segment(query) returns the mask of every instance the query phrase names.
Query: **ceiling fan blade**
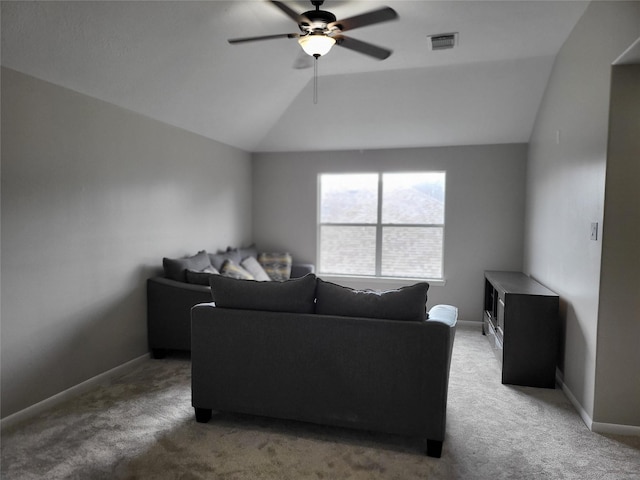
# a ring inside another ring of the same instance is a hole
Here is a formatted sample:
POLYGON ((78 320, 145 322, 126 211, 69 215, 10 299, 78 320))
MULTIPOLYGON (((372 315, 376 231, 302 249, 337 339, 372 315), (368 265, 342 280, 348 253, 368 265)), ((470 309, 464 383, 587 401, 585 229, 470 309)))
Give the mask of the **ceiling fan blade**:
POLYGON ((293 33, 286 34, 278 34, 262 36, 228 39, 229 44, 234 44, 248 42, 266 40, 274 39, 279 38, 299 38, 301 34, 293 33))
POLYGON ((277 7, 288 16, 297 23, 310 23, 309 19, 305 16, 296 12, 285 4, 279 1, 275 0, 270 0, 271 3, 277 7))
POLYGON ((336 40, 336 44, 342 47, 382 60, 386 59, 391 55, 392 51, 372 44, 370 43, 354 39, 353 38, 340 35, 332 37, 336 40))
POLYGON ((391 20, 398 18, 396 11, 389 7, 385 7, 380 9, 333 22, 328 25, 328 28, 336 27, 343 31, 345 31, 391 20))

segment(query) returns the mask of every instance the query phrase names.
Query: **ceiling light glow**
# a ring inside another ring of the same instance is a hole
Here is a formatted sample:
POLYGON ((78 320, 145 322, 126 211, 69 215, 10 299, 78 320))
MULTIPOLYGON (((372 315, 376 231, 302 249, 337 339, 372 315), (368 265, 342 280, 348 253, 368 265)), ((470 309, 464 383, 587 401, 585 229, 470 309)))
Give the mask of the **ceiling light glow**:
POLYGON ((329 52, 332 46, 336 43, 336 39, 323 34, 312 34, 301 37, 298 41, 302 48, 308 55, 316 57, 325 55, 329 52))

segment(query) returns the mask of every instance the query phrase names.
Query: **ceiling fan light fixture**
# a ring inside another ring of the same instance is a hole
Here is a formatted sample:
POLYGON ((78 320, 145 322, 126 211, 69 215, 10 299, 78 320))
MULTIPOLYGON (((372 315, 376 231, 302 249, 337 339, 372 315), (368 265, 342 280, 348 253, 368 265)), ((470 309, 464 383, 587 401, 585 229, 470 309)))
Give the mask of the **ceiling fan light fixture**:
POLYGON ((298 42, 307 54, 315 57, 322 56, 328 53, 336 42, 337 41, 333 38, 323 34, 311 34, 299 38, 298 42))

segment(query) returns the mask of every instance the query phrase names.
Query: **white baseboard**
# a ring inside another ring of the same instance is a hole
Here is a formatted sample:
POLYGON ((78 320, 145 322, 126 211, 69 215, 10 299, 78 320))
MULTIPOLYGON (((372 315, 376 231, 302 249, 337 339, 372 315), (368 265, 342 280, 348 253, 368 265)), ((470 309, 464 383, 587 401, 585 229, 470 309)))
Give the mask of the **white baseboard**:
POLYGON ((126 373, 132 370, 140 364, 149 359, 150 355, 148 353, 91 378, 37 403, 4 418, 0 422, 0 430, 4 429, 28 419, 69 399, 77 396, 100 384, 106 382, 115 377, 126 373))
POLYGON ((564 382, 561 374, 558 370, 556 374, 556 379, 562 390, 574 407, 590 431, 597 433, 622 435, 629 436, 640 436, 640 426, 604 423, 598 422, 594 422, 571 391, 564 382))
POLYGON ((561 374, 557 370, 556 377, 556 382, 560 385, 563 392, 572 404, 589 430, 592 430, 593 421, 589 415, 571 391, 564 382, 561 374))
POLYGON ((640 436, 640 426, 625 425, 596 422, 592 422, 592 431, 598 433, 607 434, 611 434, 629 436, 640 436))

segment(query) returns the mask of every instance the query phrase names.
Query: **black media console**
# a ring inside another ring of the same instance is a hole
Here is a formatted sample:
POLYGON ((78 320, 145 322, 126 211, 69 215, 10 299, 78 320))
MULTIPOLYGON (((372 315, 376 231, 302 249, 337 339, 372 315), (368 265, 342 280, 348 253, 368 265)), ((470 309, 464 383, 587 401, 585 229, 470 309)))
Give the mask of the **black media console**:
POLYGON ((519 272, 486 271, 485 276, 483 330, 502 366, 502 383, 536 387, 555 388, 555 376, 557 360, 559 326, 558 321, 559 296, 524 274, 519 272))

